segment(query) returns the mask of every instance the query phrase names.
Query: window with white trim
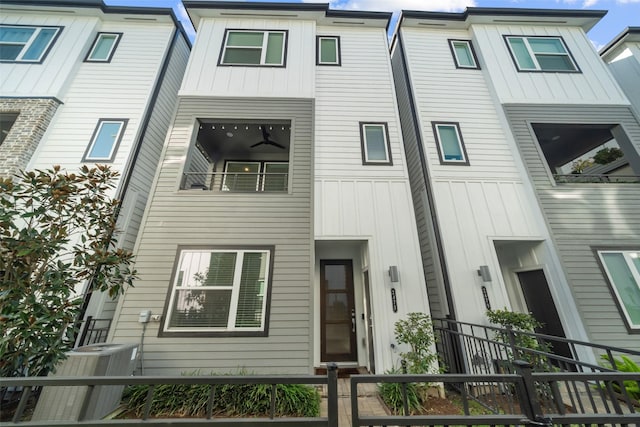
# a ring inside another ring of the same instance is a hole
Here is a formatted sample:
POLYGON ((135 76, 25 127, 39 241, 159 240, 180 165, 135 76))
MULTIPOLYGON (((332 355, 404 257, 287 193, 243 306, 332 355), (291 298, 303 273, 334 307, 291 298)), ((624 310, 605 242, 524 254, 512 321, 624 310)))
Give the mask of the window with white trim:
POLYGON ((479 65, 478 65, 474 50, 470 40, 457 40, 449 39, 449 45, 457 68, 479 69, 479 65))
POLYGON ((504 36, 513 59, 519 71, 571 72, 580 72, 575 62, 561 37, 533 36, 526 37, 520 36, 504 36))
POLYGON ((267 322, 267 310, 273 248, 211 249, 184 249, 180 251, 169 296, 167 315, 164 327, 165 332, 252 332, 260 334, 265 331, 267 322))
POLYGON ((84 156, 82 161, 112 161, 115 155, 118 146, 122 138, 128 119, 100 119, 97 125, 90 143, 84 156))
POLYGON ((98 33, 85 59, 85 62, 110 62, 121 37, 123 33, 98 33))
POLYGON ((32 26, 10 25, 0 25, 0 62, 17 62, 38 63, 43 61, 58 35, 59 35, 63 27, 53 26, 32 26))
POLYGON ((392 161, 389 142, 389 136, 387 127, 387 123, 366 123, 360 122, 360 129, 362 156, 363 165, 392 165, 392 161))
POLYGON ((460 165, 469 165, 466 151, 458 123, 456 122, 433 122, 432 125, 436 141, 437 150, 441 164, 460 165))
POLYGON ((317 65, 341 65, 340 48, 340 38, 337 36, 317 36, 317 65))
POLYGON ((629 330, 640 331, 640 249, 637 250, 600 250, 597 252, 605 272, 612 292, 616 298, 617 305, 629 330))
POLYGON ((285 66, 287 31, 227 30, 225 36, 223 47, 218 65, 270 66, 285 66))

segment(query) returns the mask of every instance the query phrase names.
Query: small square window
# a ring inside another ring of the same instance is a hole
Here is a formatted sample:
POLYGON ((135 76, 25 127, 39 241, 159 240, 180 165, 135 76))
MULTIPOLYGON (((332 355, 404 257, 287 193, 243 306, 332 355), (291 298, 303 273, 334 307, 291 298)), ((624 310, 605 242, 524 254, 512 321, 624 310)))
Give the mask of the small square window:
POLYGON ((336 36, 317 36, 317 65, 341 65, 340 46, 340 38, 336 36))
POLYGON ((466 151, 459 128, 459 124, 455 122, 433 122, 432 125, 436 140, 436 144, 441 164, 460 165, 469 165, 466 151))
POLYGON ((456 66, 455 68, 480 69, 471 41, 467 40, 454 40, 450 39, 449 44, 456 66))
POLYGON ((270 66, 285 66, 287 31, 265 31, 243 30, 227 30, 224 41, 218 65, 270 66))
POLYGON ((567 72, 580 72, 574 60, 561 37, 533 36, 524 37, 520 36, 504 36, 513 59, 519 71, 567 72))
POLYGON ((360 122, 360 130, 363 165, 392 165, 392 161, 389 143, 389 139, 387 123, 366 123, 360 122))
POLYGON ((600 263, 606 275, 607 280, 613 295, 615 296, 617 306, 629 330, 640 332, 640 249, 636 250, 601 250, 597 251, 600 263))
POLYGON ((128 119, 100 119, 92 137, 91 141, 83 158, 82 162, 91 161, 113 161, 118 146, 122 138, 128 119))
POLYGON ((179 251, 166 305, 167 318, 163 328, 164 332, 174 334, 184 332, 188 333, 199 332, 211 335, 221 334, 232 335, 266 335, 268 320, 268 303, 270 291, 273 248, 258 248, 244 247, 236 249, 224 248, 184 249, 179 251))
POLYGON ((17 25, 13 26, 5 25, 0 25, 0 62, 16 62, 41 63, 44 59, 62 30, 62 27, 23 26, 17 25))
POLYGON ((121 37, 123 33, 98 33, 86 58, 85 57, 85 62, 110 62, 114 54, 121 37))

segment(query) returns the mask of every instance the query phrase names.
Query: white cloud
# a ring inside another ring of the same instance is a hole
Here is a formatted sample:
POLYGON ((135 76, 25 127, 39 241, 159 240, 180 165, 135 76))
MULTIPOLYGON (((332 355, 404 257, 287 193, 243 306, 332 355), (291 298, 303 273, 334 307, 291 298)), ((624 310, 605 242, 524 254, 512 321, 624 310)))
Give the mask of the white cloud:
MULTIPOLYGON (((609 3, 613 2, 619 4, 640 3, 640 0, 602 0, 604 1, 598 0, 581 0, 580 2, 583 8, 592 7, 599 3, 609 3)), ((577 0, 556 0, 569 5, 577 3, 577 0)))
POLYGON ((476 5, 476 0, 395 0, 391 1, 387 0, 329 0, 331 9, 342 9, 372 11, 398 11, 403 9, 408 10, 422 10, 433 11, 456 12, 462 11, 467 7, 471 7, 476 5))

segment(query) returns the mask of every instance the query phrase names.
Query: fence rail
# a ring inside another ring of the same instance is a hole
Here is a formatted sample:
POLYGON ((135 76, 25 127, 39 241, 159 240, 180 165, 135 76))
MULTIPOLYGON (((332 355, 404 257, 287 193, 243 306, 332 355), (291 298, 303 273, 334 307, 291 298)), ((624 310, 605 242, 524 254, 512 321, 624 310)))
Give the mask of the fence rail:
POLYGON ((216 172, 212 173, 196 172, 184 172, 180 188, 183 190, 195 189, 196 190, 205 190, 227 192, 288 192, 289 173, 261 172, 216 172))

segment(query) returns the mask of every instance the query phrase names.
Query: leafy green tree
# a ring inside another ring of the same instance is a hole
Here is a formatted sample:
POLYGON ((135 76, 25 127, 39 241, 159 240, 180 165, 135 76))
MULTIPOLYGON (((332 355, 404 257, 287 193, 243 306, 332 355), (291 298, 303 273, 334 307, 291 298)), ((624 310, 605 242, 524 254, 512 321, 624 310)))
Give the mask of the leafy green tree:
POLYGON ((433 373, 434 367, 437 367, 438 358, 437 354, 433 352, 433 346, 435 342, 433 327, 430 316, 424 313, 414 312, 407 314, 407 318, 396 322, 394 331, 396 340, 400 344, 408 344, 411 351, 401 353, 401 357, 407 361, 407 369, 409 373, 420 374, 433 373))
POLYGON ((607 164, 623 156, 625 154, 619 148, 611 147, 607 147, 609 148, 604 148, 600 150, 594 155, 593 159, 595 163, 600 164, 607 164))
POLYGON ((114 187, 118 173, 107 166, 83 167, 77 174, 62 172, 58 165, 51 169, 23 172, 13 178, 0 178, 0 323, 3 332, 0 338, 0 377, 45 375, 61 361, 73 344, 74 326, 79 314, 83 297, 75 291, 90 279, 93 290, 105 292, 114 297, 123 291, 125 285, 131 285, 136 273, 131 267, 133 260, 132 253, 115 247, 114 229, 119 203, 107 195, 114 187))

